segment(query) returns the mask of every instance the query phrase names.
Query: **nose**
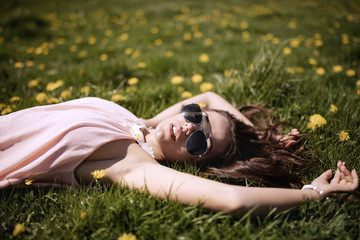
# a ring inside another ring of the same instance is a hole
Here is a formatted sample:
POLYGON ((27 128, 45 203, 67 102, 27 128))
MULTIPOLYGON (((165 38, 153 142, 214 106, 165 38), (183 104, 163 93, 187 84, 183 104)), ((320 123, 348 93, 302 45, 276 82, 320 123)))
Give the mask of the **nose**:
POLYGON ((186 122, 183 126, 182 128, 186 135, 188 136, 193 132, 199 129, 199 125, 188 122, 186 122))

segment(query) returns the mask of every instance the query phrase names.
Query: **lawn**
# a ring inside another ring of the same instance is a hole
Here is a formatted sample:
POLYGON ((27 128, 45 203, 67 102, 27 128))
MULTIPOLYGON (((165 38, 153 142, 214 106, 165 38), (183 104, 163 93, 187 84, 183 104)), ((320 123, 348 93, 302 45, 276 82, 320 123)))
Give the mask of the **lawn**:
MULTIPOLYGON (((292 122, 304 135, 307 148, 312 150, 317 165, 299 173, 308 182, 328 168, 334 169, 338 160, 345 161, 348 167, 360 170, 360 1, 311 0, 293 1, 197 0, 193 1, 129 0, 50 1, 0 0, 0 115, 39 105, 51 104, 88 96, 95 96, 114 101, 143 118, 150 117, 178 101, 206 91, 214 91, 237 106, 251 103, 267 105, 276 120, 292 122), (325 119, 322 126, 311 127, 310 117, 314 115, 325 119)), ((115 186, 107 186, 100 182, 91 187, 62 189, 29 187, 22 189, 10 188, 0 191, 0 239, 118 239, 229 239, 360 239, 359 189, 350 199, 345 195, 310 203, 303 203, 299 208, 258 218, 249 217, 235 218, 225 214, 212 212, 197 206, 185 206, 169 201, 162 201, 149 196, 115 186)), ((195 166, 174 166, 181 170, 196 173, 195 166)))

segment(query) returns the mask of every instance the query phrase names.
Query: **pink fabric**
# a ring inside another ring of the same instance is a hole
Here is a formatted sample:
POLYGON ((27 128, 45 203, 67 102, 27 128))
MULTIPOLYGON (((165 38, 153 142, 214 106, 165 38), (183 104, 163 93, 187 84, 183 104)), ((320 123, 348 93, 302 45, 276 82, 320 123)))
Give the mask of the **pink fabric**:
POLYGON ((83 98, 58 104, 35 107, 23 110, 0 117, 0 189, 12 185, 23 185, 25 180, 32 177, 34 185, 47 185, 51 184, 64 185, 79 185, 75 178, 74 171, 77 166, 92 153, 102 145, 115 140, 126 139, 136 140, 130 130, 129 123, 134 123, 138 118, 123 107, 109 101, 97 98, 83 98))

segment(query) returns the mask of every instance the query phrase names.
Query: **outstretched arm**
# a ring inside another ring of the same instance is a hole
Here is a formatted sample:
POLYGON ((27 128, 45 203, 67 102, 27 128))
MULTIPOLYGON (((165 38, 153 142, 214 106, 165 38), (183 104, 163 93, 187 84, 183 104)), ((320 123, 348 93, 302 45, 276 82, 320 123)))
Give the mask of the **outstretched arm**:
POLYGON ((251 214, 258 215, 262 215, 266 214, 274 207, 278 210, 284 210, 298 205, 305 200, 315 200, 332 193, 342 191, 346 192, 355 190, 358 186, 358 176, 354 169, 351 174, 343 164, 339 165, 337 172, 331 183, 326 182, 331 176, 331 172, 327 171, 318 178, 314 180, 312 184, 325 192, 321 195, 313 190, 248 187, 230 185, 206 179, 177 171, 159 164, 153 159, 143 152, 137 144, 130 144, 128 147, 128 155, 136 156, 136 159, 131 159, 100 161, 87 161, 80 166, 77 171, 78 176, 84 180, 91 181, 91 177, 90 172, 99 169, 105 169, 106 174, 104 179, 110 183, 115 183, 145 192, 161 199, 169 199, 183 204, 190 205, 199 204, 211 210, 221 211, 235 215, 242 215, 256 207, 255 211, 251 214))
POLYGON ((173 116, 179 113, 180 110, 183 105, 194 103, 201 103, 206 105, 205 109, 214 109, 223 110, 227 111, 232 114, 238 119, 246 124, 253 126, 253 125, 238 109, 228 102, 223 98, 217 94, 213 92, 208 92, 201 94, 188 99, 182 101, 164 110, 154 117, 150 119, 145 120, 145 124, 150 127, 156 127, 158 123, 170 116, 173 116))

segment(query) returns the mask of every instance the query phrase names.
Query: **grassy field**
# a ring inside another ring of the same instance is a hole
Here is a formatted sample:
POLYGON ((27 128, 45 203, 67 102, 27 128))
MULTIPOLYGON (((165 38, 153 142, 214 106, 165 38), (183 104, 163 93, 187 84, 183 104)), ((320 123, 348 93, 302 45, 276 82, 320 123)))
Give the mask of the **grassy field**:
MULTIPOLYGON (((251 1, 231 0, 217 1, 201 0, 167 1, 155 0, 89 1, 70 0, 0 1, 0 110, 2 115, 32 106, 55 103, 87 96, 96 96, 114 101, 143 118, 151 117, 173 103, 204 91, 213 90, 237 106, 250 103, 265 103, 272 110, 275 119, 294 123, 306 137, 306 145, 316 153, 317 166, 300 173, 309 181, 326 169, 335 167, 338 160, 346 161, 348 167, 360 170, 360 106, 360 3, 356 1, 311 1, 251 1), (314 114, 320 114, 327 122, 320 127, 310 128, 309 121, 314 114)), ((196 206, 185 206, 169 201, 162 201, 130 190, 98 183, 93 187, 78 189, 37 188, 0 190, 0 239, 118 239, 200 239, 360 239, 360 216, 358 199, 332 198, 302 205, 297 209, 260 218, 234 218, 225 214, 211 212, 196 206)), ((188 166, 180 170, 196 172, 193 166, 188 166)))

